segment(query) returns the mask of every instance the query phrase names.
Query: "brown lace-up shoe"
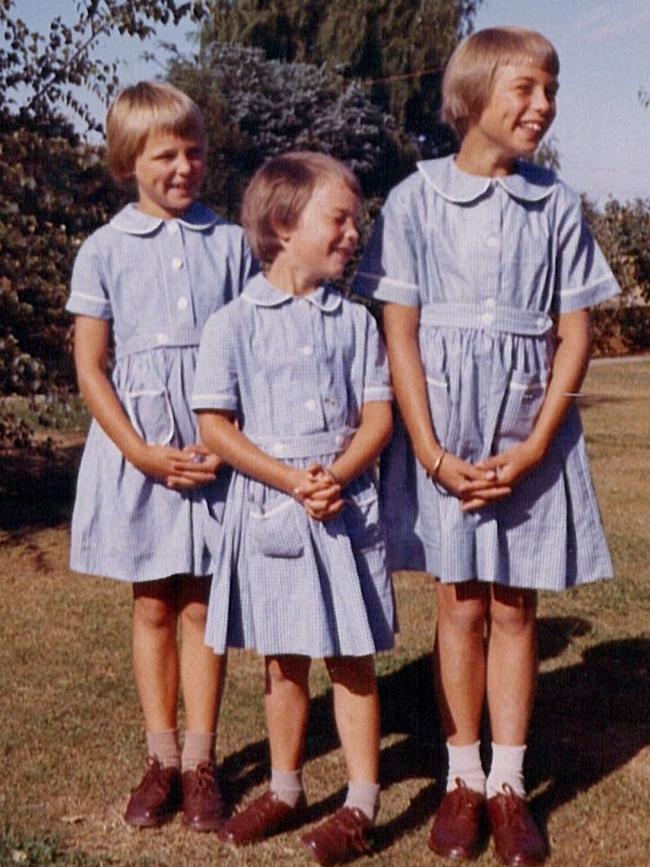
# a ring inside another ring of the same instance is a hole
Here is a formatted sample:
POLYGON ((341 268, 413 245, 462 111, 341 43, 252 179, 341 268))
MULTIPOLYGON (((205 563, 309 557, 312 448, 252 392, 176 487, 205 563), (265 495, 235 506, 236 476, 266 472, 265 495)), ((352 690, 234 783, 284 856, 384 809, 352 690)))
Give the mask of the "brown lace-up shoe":
POLYGON ((477 858, 481 848, 483 836, 485 796, 469 788, 461 778, 455 778, 456 788, 446 793, 437 811, 430 833, 429 846, 434 852, 442 857, 457 860, 471 860, 477 858))
POLYGON ((124 818, 127 823, 133 826, 143 828, 158 827, 170 820, 181 805, 181 778, 180 771, 176 768, 164 768, 157 757, 150 757, 147 770, 139 785, 132 792, 128 802, 124 818))
POLYGON ((193 830, 203 832, 217 831, 224 824, 224 813, 223 802, 218 787, 215 762, 206 762, 198 765, 195 771, 187 770, 182 775, 183 809, 183 822, 185 826, 193 830))
POLYGON ((487 804, 489 818, 494 840, 496 855, 503 864, 513 867, 540 865, 547 857, 547 848, 544 838, 531 816, 525 801, 517 795, 508 784, 503 784, 503 792, 489 798, 487 804))
POLYGON ((343 807, 314 829, 301 837, 301 841, 309 850, 317 862, 324 867, 340 864, 354 857, 370 853, 372 849, 368 836, 372 826, 370 821, 361 810, 355 808, 343 807))
POLYGON ((282 831, 287 830, 299 822, 306 808, 305 796, 301 794, 300 799, 294 807, 281 800, 274 791, 269 790, 251 802, 224 824, 219 832, 219 840, 237 846, 253 844, 282 831))

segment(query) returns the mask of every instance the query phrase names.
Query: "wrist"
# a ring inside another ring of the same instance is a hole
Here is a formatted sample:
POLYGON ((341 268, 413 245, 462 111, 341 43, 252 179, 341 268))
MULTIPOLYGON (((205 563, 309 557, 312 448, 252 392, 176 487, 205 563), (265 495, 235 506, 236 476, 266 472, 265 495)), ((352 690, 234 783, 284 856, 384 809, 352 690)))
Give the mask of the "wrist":
POLYGON ((425 467, 426 474, 429 479, 435 482, 438 479, 439 473, 446 455, 447 455, 447 449, 441 446, 434 460, 430 465, 425 467))

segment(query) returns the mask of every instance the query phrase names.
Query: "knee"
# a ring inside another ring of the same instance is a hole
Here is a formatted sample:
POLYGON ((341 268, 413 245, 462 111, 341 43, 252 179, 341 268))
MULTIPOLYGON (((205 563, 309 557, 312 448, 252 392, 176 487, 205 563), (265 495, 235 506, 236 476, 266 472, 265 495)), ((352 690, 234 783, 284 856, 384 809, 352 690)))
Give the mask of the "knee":
POLYGON ((207 619, 207 605, 203 602, 196 601, 188 603, 182 610, 181 617, 182 625, 183 629, 190 629, 204 631, 207 619))
POLYGON ((480 598, 460 599, 447 600, 445 604, 439 605, 438 614, 439 627, 450 629, 456 632, 482 635, 484 632, 488 609, 486 602, 480 598))
POLYGON ((176 630, 176 612, 174 606, 168 601, 164 599, 152 597, 140 596, 134 601, 134 621, 137 626, 150 630, 176 630))
POLYGON ((368 695, 377 692, 377 687, 374 660, 373 656, 357 657, 350 657, 342 656, 326 659, 326 666, 332 682, 342 686, 350 692, 359 695, 368 695))
POLYGON ((490 613, 491 628, 510 636, 516 636, 535 629, 536 616, 536 597, 534 593, 522 592, 514 592, 498 598, 495 597, 492 601, 490 613))
POLYGON ((265 672, 267 691, 271 687, 280 687, 287 684, 299 685, 304 687, 308 682, 310 663, 309 657, 291 656, 274 656, 265 658, 265 672))

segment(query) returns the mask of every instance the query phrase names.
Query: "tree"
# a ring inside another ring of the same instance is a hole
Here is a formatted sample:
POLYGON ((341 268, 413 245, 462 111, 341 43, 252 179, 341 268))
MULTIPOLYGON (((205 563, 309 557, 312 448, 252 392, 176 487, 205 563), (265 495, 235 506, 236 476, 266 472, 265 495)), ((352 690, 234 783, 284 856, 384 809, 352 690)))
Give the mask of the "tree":
MULTIPOLYGON (((78 91, 81 85, 107 99, 117 87, 115 64, 98 61, 93 54, 99 36, 117 31, 145 38, 153 32, 154 22, 178 21, 186 14, 200 15, 203 3, 178 3, 173 0, 79 0, 77 21, 69 26, 58 17, 53 20, 46 35, 32 32, 16 14, 14 0, 0 0, 0 209, 3 215, 0 231, 0 395, 32 395, 72 384, 72 366, 66 342, 70 321, 63 309, 73 259, 83 238, 107 218, 120 197, 103 170, 97 149, 85 144, 62 113, 72 111, 84 119, 91 130, 100 126, 86 109, 78 91)), ((26 442, 25 427, 11 418, 0 405, 0 448, 26 442)))
POLYGON ((461 37, 471 31, 473 16, 482 0, 314 0, 236 0, 215 0, 201 28, 201 46, 205 49, 216 42, 235 43, 261 48, 269 59, 320 64, 326 63, 349 80, 358 80, 364 83, 373 102, 395 117, 397 124, 419 138, 426 156, 449 149, 452 141, 449 131, 438 122, 442 74, 447 60, 461 37))
POLYGON ((266 157, 291 149, 319 150, 346 160, 358 174, 370 196, 383 193, 412 166, 413 152, 398 135, 393 119, 371 102, 358 83, 346 81, 326 66, 266 59, 262 50, 216 43, 203 48, 198 59, 175 56, 168 69, 169 79, 193 98, 206 115, 211 154, 206 197, 231 217, 236 216, 243 186, 266 157))

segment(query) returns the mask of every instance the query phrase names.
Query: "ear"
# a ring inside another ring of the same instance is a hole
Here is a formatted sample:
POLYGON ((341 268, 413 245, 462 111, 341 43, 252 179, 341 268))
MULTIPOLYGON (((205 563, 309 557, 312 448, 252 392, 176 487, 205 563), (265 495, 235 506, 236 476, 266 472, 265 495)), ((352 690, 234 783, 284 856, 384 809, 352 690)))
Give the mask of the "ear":
POLYGON ((292 228, 288 227, 285 223, 277 219, 272 219, 272 227, 275 234, 279 241, 284 247, 288 242, 292 233, 292 228))

